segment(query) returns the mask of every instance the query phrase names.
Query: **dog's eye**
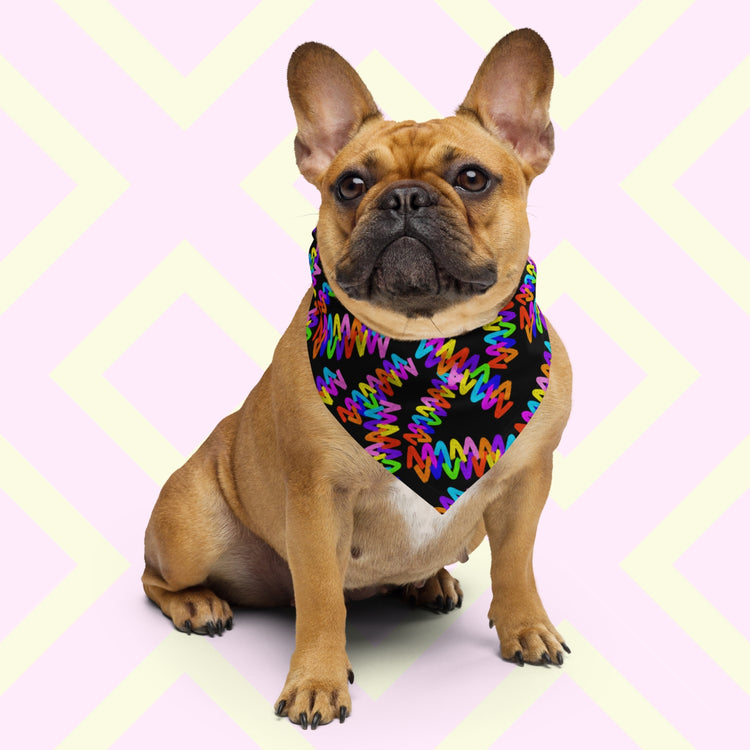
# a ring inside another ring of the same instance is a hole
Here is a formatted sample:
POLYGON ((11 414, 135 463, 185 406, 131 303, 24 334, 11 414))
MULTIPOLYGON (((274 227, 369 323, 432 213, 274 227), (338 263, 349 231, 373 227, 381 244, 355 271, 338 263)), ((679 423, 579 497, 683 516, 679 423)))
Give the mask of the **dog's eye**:
POLYGON ((336 194, 340 201, 349 201, 354 200, 360 197, 366 192, 367 188, 365 181, 359 175, 353 174, 348 174, 341 177, 336 184, 336 194))
POLYGON ((486 188, 489 183, 489 177, 482 171, 475 167, 467 167, 458 173, 454 181, 455 187, 468 192, 480 192, 486 188))

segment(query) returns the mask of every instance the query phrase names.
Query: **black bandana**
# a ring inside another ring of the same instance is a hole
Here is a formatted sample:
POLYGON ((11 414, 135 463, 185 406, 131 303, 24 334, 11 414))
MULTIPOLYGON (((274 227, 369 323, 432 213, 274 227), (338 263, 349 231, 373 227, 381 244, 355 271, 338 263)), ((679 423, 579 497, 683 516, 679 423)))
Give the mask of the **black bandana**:
POLYGON ((309 256, 314 292, 307 324, 307 341, 312 371, 320 396, 332 414, 365 451, 440 512, 444 512, 505 453, 535 413, 548 387, 551 352, 546 322, 536 303, 536 265, 529 259, 517 290, 493 322, 457 337, 403 341, 377 334, 345 309, 330 287, 320 264, 314 231, 309 256))

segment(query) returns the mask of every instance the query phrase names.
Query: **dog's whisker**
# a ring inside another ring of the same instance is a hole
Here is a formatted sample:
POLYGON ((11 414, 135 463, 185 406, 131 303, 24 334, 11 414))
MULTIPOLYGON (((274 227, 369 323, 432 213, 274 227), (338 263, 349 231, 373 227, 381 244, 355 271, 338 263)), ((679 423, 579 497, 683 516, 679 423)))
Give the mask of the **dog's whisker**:
POLYGON ((443 333, 442 332, 436 323, 434 319, 435 318, 430 317, 429 320, 432 325, 438 333, 440 337, 444 337, 443 333))

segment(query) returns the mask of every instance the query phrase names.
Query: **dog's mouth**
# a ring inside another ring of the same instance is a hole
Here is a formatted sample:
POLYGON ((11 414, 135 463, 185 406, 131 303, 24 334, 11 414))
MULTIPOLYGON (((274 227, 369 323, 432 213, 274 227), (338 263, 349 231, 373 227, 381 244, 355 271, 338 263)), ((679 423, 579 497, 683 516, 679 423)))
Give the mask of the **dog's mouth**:
POLYGON ((404 236, 394 241, 385 248, 376 261, 373 271, 369 279, 370 293, 382 290, 393 295, 427 295, 439 293, 440 287, 439 271, 428 248, 416 238, 404 236))
POLYGON ((378 252, 368 252, 348 268, 343 263, 337 268, 336 279, 344 291, 353 299, 364 300, 403 313, 410 317, 431 317, 437 312, 463 299, 485 293, 497 280, 495 266, 485 265, 478 268, 465 268, 454 260, 450 269, 440 262, 440 255, 414 236, 404 235, 392 241, 378 252))

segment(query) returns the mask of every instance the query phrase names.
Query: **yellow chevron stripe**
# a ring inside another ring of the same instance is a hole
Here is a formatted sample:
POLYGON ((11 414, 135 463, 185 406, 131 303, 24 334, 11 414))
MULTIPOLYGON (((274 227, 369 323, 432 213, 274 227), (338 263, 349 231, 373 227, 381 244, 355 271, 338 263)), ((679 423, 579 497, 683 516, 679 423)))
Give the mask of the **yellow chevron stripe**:
POLYGON ((181 128, 186 129, 224 93, 290 25, 312 5, 315 0, 288 0, 282 4, 274 0, 262 0, 189 75, 183 77, 107 0, 57 0, 58 5, 96 41, 104 50, 181 128))
POLYGON ((568 507, 653 423, 696 380, 698 373, 664 337, 639 313, 637 309, 568 242, 563 242, 540 265, 540 271, 545 281, 540 291, 540 306, 547 310, 560 295, 567 294, 609 335, 647 375, 567 456, 557 456, 551 496, 563 507, 568 507))
MULTIPOLYGON (((566 77, 556 71, 556 81, 552 99, 551 115, 556 124, 565 129, 569 128, 690 6, 695 0, 645 0, 636 6, 632 12, 566 77)), ((486 51, 513 28, 488 0, 436 0, 437 4, 473 39, 486 51)))
POLYGON ((0 56, 0 105, 27 135, 76 183, 76 187, 0 262, 0 315, 4 312, 99 217, 128 188, 128 183, 9 63, 0 56))
POLYGON ((189 637, 174 631, 119 684, 58 746, 58 750, 99 750, 110 746, 152 706, 183 674, 187 675, 261 748, 276 750, 282 747, 303 750, 312 747, 303 734, 290 727, 287 718, 279 719, 274 716, 273 708, 259 692, 214 648, 209 639, 202 637, 189 637))
POLYGON ((673 567, 676 562, 750 487, 748 468, 750 464, 750 437, 746 439, 622 562, 621 566, 678 624, 746 693, 750 694, 750 642, 673 567))
MULTIPOLYGON (((536 669, 528 668, 514 668, 503 681, 437 746, 437 750, 481 750, 489 748, 549 690, 555 682, 563 676, 563 672, 557 669, 536 669)), ((488 658, 500 658, 495 654, 488 654, 488 658)))
POLYGON ((119 393, 104 377, 105 372, 182 294, 187 294, 255 361, 264 369, 269 364, 279 334, 216 269, 187 243, 183 242, 51 373, 56 382, 158 483, 162 484, 173 470, 185 459, 158 430, 119 393))
POLYGON ((552 668, 548 669, 534 668, 514 669, 456 729, 438 746, 438 750, 463 750, 468 747, 478 750, 491 747, 559 679, 572 679, 643 750, 686 750, 692 747, 652 705, 569 623, 565 622, 559 625, 574 653, 566 660, 563 669, 552 668))
POLYGON ((750 315, 750 262, 697 210, 673 187, 676 181, 750 107, 750 57, 748 57, 687 116, 623 181, 621 185, 633 198, 688 254, 694 261, 742 307, 750 315))
MULTIPOLYGON (((501 37, 514 30, 514 26, 501 14, 489 0, 436 0, 436 4, 466 33, 487 53, 501 37)), ((466 81, 466 91, 469 87, 471 81, 466 81)))
POLYGON ((124 557, 83 517, 64 498, 6 439, 0 436, 0 485, 12 500, 76 563, 77 567, 6 637, 0 643, 0 695, 6 691, 110 586, 130 566, 124 557))

